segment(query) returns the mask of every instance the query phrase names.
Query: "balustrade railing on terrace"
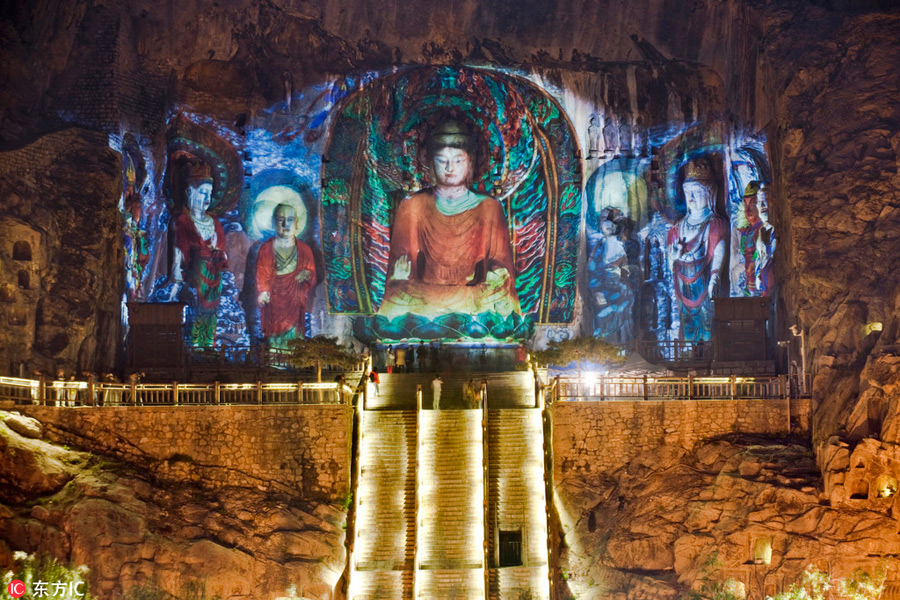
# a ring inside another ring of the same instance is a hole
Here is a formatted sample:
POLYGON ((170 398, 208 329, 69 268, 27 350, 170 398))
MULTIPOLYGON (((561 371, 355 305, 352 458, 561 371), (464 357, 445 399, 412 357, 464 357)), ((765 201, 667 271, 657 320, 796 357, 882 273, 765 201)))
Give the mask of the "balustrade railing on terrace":
POLYGON ((5 377, 0 377, 0 400, 12 401, 17 404, 43 404, 53 406, 157 406, 190 405, 254 405, 319 404, 350 404, 353 394, 351 388, 336 382, 322 383, 248 383, 244 384, 224 383, 198 384, 168 383, 115 383, 84 381, 45 381, 5 377))
POLYGON ((655 340, 645 341, 639 341, 638 351, 641 356, 650 363, 704 364, 712 361, 714 347, 712 342, 696 341, 668 340, 659 341, 655 340))
POLYGON ((650 377, 609 377, 590 378, 556 378, 551 383, 551 396, 554 401, 593 400, 607 400, 612 399, 629 400, 730 399, 734 398, 753 399, 764 399, 785 398, 789 392, 786 377, 650 377))
MULTIPOLYGON (((299 370, 289 362, 290 353, 286 350, 261 346, 225 346, 223 347, 188 347, 186 353, 186 366, 190 368, 216 368, 241 365, 246 367, 279 369, 280 370, 299 370)), ((344 369, 323 363, 322 371, 344 371, 344 369)), ((365 370, 367 363, 365 360, 349 371, 361 371, 365 370)))

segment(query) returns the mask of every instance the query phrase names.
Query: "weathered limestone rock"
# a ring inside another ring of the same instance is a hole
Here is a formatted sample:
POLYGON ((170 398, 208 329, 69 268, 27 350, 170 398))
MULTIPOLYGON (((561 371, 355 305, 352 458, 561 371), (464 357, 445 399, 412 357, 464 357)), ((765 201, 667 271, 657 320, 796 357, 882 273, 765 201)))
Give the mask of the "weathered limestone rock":
MULTIPOLYGON (((20 502, 56 492, 62 488, 73 476, 77 469, 71 464, 84 461, 84 457, 63 451, 54 445, 38 440, 24 437, 7 426, 8 418, 0 422, 0 499, 5 501, 20 502)), ((0 418, 9 414, 0 412, 0 418)))
MULTIPOLYGON (((874 570, 879 556, 892 556, 900 546, 895 534, 896 522, 891 513, 895 498, 880 499, 871 494, 866 499, 824 502, 815 455, 803 443, 746 436, 727 436, 698 445, 694 452, 651 466, 650 454, 634 458, 628 465, 592 480, 595 492, 593 503, 585 490, 569 482, 557 488, 565 547, 561 557, 569 591, 582 597, 636 599, 645 597, 647 581, 640 583, 631 578, 634 573, 652 572, 657 598, 680 598, 686 588, 699 586, 703 578, 733 579, 747 587, 760 575, 752 567, 758 548, 770 548, 771 559, 765 571, 768 582, 796 580, 805 566, 817 559, 827 559, 846 575, 858 566, 874 570), (715 553, 720 564, 713 572, 704 572, 706 561, 715 553)), ((860 444, 851 455, 835 440, 826 459, 830 465, 854 465, 855 459, 869 463, 870 478, 878 479, 879 465, 892 464, 876 441, 860 444)))
POLYGON ((0 413, 0 418, 8 428, 22 436, 33 439, 40 439, 42 436, 42 426, 38 420, 16 413, 0 413))
POLYGON ((89 565, 92 592, 102 598, 120 597, 135 586, 153 586, 181 598, 191 589, 203 589, 208 597, 239 595, 253 600, 287 595, 289 586, 302 586, 307 598, 330 598, 347 563, 344 544, 346 513, 339 505, 306 499, 300 494, 287 495, 261 491, 254 487, 222 486, 209 490, 188 482, 170 481, 158 487, 141 469, 61 448, 47 442, 22 437, 2 423, 0 427, 0 498, 8 504, 0 506, 0 538, 7 546, 0 546, 0 564, 9 564, 11 549, 50 555, 63 562, 89 565))

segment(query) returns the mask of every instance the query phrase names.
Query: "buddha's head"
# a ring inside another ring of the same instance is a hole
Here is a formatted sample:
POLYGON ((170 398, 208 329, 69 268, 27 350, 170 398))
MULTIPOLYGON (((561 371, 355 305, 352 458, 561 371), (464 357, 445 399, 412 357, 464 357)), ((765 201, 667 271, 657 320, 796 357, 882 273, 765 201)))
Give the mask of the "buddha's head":
POLYGON ((188 206, 192 214, 197 215, 205 213, 211 204, 213 186, 211 178, 201 178, 188 179, 187 186, 187 194, 188 206))
POLYGON ((273 224, 277 237, 284 239, 291 238, 295 236, 297 225, 296 211, 292 205, 283 203, 278 205, 273 212, 273 224))
POLYGON ((474 143, 471 135, 463 124, 454 120, 444 120, 432 132, 427 141, 427 149, 435 181, 440 186, 455 186, 464 185, 468 188, 472 183, 474 167, 474 143))
POLYGON ((694 158, 687 164, 683 186, 687 207, 688 215, 694 217, 705 217, 712 213, 715 200, 715 178, 708 162, 703 158, 694 158))
POLYGON ((744 215, 748 223, 752 225, 760 222, 759 201, 759 197, 761 186, 760 181, 751 181, 745 188, 742 201, 743 205, 744 215))

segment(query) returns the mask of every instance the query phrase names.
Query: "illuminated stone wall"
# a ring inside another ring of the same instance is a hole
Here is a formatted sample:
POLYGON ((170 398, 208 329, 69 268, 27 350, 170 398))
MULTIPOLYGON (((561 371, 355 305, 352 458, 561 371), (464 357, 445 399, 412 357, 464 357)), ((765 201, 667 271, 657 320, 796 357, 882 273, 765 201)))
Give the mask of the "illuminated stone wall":
MULTIPOLYGON (((664 448, 678 448, 690 451, 699 441, 731 433, 773 434, 787 432, 789 419, 787 400, 685 400, 681 401, 629 401, 567 402, 553 405, 554 480, 558 483, 563 479, 575 477, 591 478, 612 473, 643 453, 664 448)), ((790 400, 790 416, 795 428, 809 432, 809 400, 790 400)))
POLYGON ((344 499, 350 488, 351 411, 345 406, 269 406, 84 408, 76 410, 32 406, 16 408, 44 423, 49 440, 112 456, 151 472, 164 481, 192 481, 215 488, 227 486, 249 487, 296 496, 334 500, 344 499))

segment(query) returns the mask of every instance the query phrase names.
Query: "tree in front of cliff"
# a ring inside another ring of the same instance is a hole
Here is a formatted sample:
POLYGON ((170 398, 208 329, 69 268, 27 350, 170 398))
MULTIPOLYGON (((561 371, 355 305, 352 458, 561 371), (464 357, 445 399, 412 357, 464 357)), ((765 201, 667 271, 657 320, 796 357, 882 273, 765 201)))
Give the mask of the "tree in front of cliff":
POLYGON ((342 370, 349 370, 355 368, 362 360, 361 356, 340 344, 336 338, 322 335, 309 338, 300 338, 291 340, 288 344, 289 351, 288 362, 294 366, 301 369, 315 367, 316 371, 316 382, 322 382, 322 370, 324 366, 333 367, 342 370))

